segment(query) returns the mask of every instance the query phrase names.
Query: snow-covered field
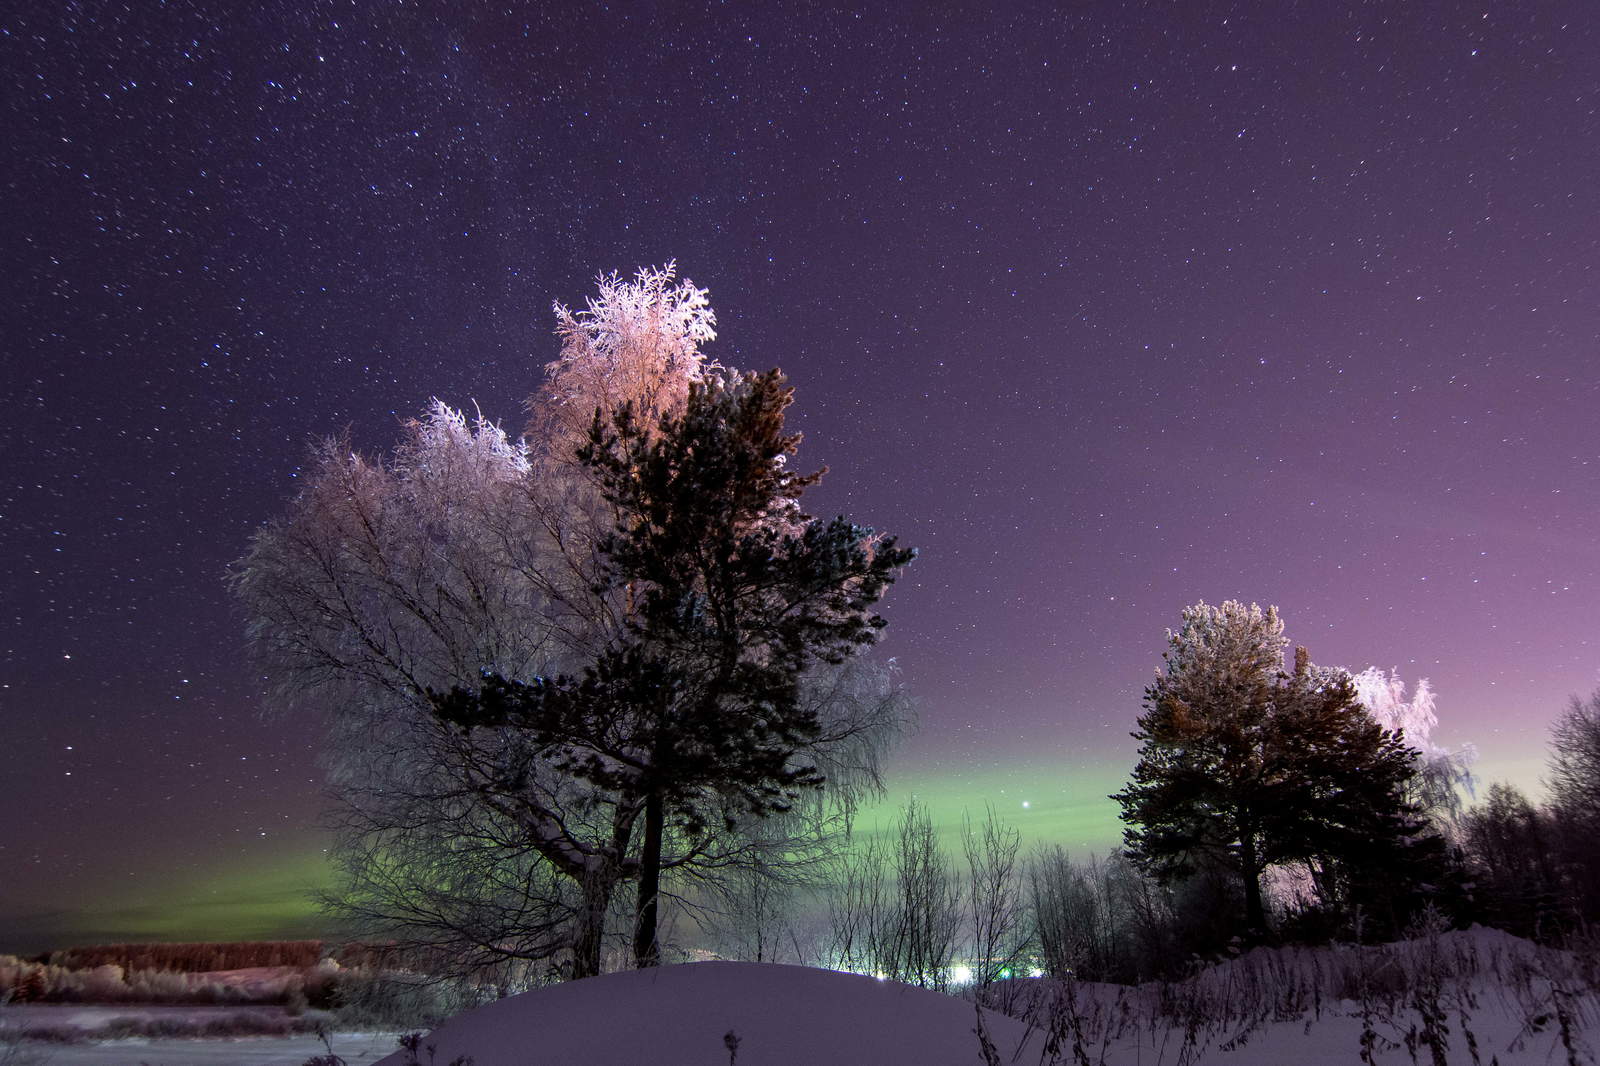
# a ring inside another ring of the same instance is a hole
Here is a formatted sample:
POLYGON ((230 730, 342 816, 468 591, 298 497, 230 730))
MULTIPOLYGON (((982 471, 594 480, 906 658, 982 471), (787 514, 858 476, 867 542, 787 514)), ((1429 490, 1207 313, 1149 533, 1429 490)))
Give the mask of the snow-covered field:
MULTIPOLYGON (((461 1053, 472 1056, 477 1066, 538 1064, 601 1066, 715 1066, 731 1061, 726 1034, 737 1036, 737 1066, 804 1066, 808 1064, 967 1066, 979 1062, 973 1004, 933 992, 852 974, 787 965, 727 962, 704 962, 613 974, 539 989, 461 1014, 428 1036, 442 1065, 461 1053)), ((985 1011, 985 1021, 1003 1059, 1008 1062, 1028 1033, 1023 1022, 985 1011)), ((406 1056, 399 1052, 383 1061, 384 1066, 405 1066, 406 1056)))
MULTIPOLYGON (((984 1022, 999 1063, 1057 1062, 1077 1066, 1210 1066, 1339 1066, 1360 1062, 1364 1036, 1376 1063, 1520 1064, 1595 1063, 1593 1035, 1600 1009, 1580 960, 1494 931, 1477 929, 1384 948, 1256 951, 1178 984, 1140 987, 1017 981, 1014 1010, 1029 1020, 984 1012, 984 1022)), ((440 1065, 466 1054, 479 1066, 584 1064, 588 1066, 794 1066, 804 1064, 880 1066, 983 1066, 974 1007, 965 1000, 851 974, 772 964, 711 962, 616 974, 537 990, 462 1014, 429 1035, 440 1065), (723 1042, 729 1032, 738 1038, 736 1054, 723 1042)), ((398 1052, 381 1066, 406 1066, 407 1056, 398 1052)))
MULTIPOLYGON (((0 1066, 302 1066, 309 1058, 327 1053, 320 1039, 313 1035, 202 1038, 144 1037, 69 1044, 50 1041, 14 1041, 8 1037, 20 1030, 91 1033, 123 1020, 200 1028, 211 1022, 231 1023, 244 1014, 280 1026, 291 1019, 282 1006, 195 1006, 64 1004, 13 1004, 0 1007, 0 1066)), ((330 1035, 333 1050, 351 1066, 370 1064, 396 1049, 396 1034, 339 1032, 330 1035)))
MULTIPOLYGON (((1387 1064, 1595 1064, 1600 1007, 1594 988, 1596 960, 1535 946, 1494 930, 1477 929, 1377 948, 1262 949, 1203 971, 1185 982, 1137 987, 1030 980, 995 989, 1013 1016, 986 1010, 981 1019, 997 1063, 1059 1063, 1063 1066, 1329 1066, 1359 1063, 1367 1045, 1373 1062, 1387 1064)), ((419 1062, 443 1066, 469 1055, 477 1066, 942 1066, 985 1066, 972 1001, 848 973, 775 964, 704 962, 620 973, 538 989, 457 1016, 426 1037, 419 1062)), ((295 1066, 324 1051, 314 1038, 122 1041, 97 1046, 37 1046, 52 1066, 295 1066)), ((392 1036, 342 1034, 332 1047, 350 1066, 410 1066, 392 1036)))

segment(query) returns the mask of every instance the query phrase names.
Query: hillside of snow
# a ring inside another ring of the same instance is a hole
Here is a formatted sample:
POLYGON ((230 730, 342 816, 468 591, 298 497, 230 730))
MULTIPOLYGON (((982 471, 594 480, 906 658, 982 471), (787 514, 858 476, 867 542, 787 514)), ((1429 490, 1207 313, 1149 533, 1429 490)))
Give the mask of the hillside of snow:
MULTIPOLYGON (((605 975, 535 990, 458 1015, 427 1036, 439 1065, 465 1053, 479 1066, 535 1064, 601 1066, 715 1066, 731 1061, 724 1037, 731 1032, 738 1038, 736 1066, 791 1066, 862 1063, 877 1066, 968 1066, 979 1061, 973 1004, 923 989, 852 974, 788 965, 733 962, 701 962, 605 975)), ((1002 1060, 1010 1062, 1028 1035, 1024 1022, 986 1011, 983 1019, 1002 1060)), ((405 1053, 383 1059, 377 1066, 405 1066, 405 1053)), ((1023 1054, 1037 1062, 1037 1046, 1023 1054)))
MULTIPOLYGON (((1417 942, 1373 948, 1261 949, 1177 983, 1131 987, 1039 980, 1010 983, 1011 1017, 985 1010, 983 1022, 1001 1062, 1090 1062, 1104 1066, 1284 1066, 1341 1066, 1359 1061, 1365 1043, 1375 1063, 1591 1064, 1600 1009, 1584 960, 1477 927, 1417 942)), ((705 962, 619 973, 538 989, 458 1015, 424 1038, 441 1066, 464 1054, 478 1066, 638 1066, 808 1066, 983 1066, 971 1001, 848 973, 777 964, 705 962), (739 1039, 734 1056, 724 1041, 729 1032, 739 1039)), ((408 1056, 397 1052, 378 1066, 407 1066, 408 1056)))

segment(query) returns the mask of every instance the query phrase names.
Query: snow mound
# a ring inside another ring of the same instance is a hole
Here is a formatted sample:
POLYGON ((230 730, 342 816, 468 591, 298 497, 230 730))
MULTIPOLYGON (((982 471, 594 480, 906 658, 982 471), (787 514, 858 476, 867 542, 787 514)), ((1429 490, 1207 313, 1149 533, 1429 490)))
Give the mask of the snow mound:
MULTIPOLYGON (((930 1066, 981 1063, 972 1004, 930 991, 852 974, 790 965, 738 962, 703 962, 612 974, 541 988, 469 1011, 449 1020, 424 1040, 437 1046, 435 1061, 446 1064, 458 1055, 470 1055, 478 1066, 528 1062, 593 1066, 717 1066, 730 1060, 724 1034, 738 1036, 737 1066, 791 1066, 809 1063, 870 1066, 901 1062, 930 1066)), ((1024 1023, 985 1010, 984 1025, 1003 1062, 1010 1062, 1028 1036, 1024 1023)), ((377 1066, 403 1066, 404 1052, 385 1057, 377 1066)))

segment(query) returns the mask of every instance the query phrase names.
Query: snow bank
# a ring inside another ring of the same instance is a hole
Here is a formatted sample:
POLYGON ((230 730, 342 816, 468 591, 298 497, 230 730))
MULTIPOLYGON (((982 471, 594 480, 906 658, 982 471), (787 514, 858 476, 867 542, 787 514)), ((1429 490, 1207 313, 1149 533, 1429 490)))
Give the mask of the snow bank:
MULTIPOLYGON (((1435 1060, 1430 1042, 1451 1066, 1594 1064, 1600 999, 1583 959, 1476 926, 1471 930, 1379 947, 1257 949, 1177 983, 1134 987, 1039 980, 1009 982, 993 991, 1035 1022, 1032 1036, 1023 1021, 985 1011, 985 1024, 1002 1063, 1039 1064, 1049 1030, 1058 1038, 1054 1062, 1062 1066, 1085 1060, 1101 1066, 1342 1066, 1359 1062, 1364 1045, 1379 1066, 1409 1066, 1435 1060)), ((723 1034, 739 1037, 736 1066, 982 1066, 972 1005, 965 1000, 845 973, 773 964, 707 962, 610 975, 537 990, 457 1016, 426 1039, 438 1045, 433 1061, 440 1066, 467 1054, 480 1066, 719 1066, 730 1061, 723 1034)), ((377 1066, 404 1066, 408 1057, 396 1053, 377 1066)))
MULTIPOLYGON (((582 1063, 588 1066, 717 1066, 730 1060, 723 1036, 731 1031, 738 1037, 737 1066, 792 1066, 796 1064, 966 1066, 981 1062, 972 1004, 929 991, 857 975, 789 965, 731 962, 703 962, 607 975, 535 990, 458 1015, 428 1036, 440 1064, 465 1053, 480 1066, 520 1063, 582 1063)), ((1028 1031, 1020 1021, 985 1011, 985 1026, 1004 1063, 1012 1061, 1028 1031)), ((401 1052, 381 1060, 378 1066, 402 1066, 407 1057, 401 1052)), ((1036 1046, 1028 1061, 1038 1061, 1036 1046)))

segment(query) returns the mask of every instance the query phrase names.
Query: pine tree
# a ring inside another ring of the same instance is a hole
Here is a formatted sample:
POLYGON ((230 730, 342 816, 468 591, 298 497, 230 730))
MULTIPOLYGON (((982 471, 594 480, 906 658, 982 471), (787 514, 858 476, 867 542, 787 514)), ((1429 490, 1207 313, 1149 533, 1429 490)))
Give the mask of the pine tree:
POLYGON ((1400 730, 1385 727, 1359 702, 1348 674, 1342 670, 1319 670, 1307 663, 1304 649, 1297 649, 1295 674, 1282 685, 1274 719, 1274 741, 1286 769, 1272 831, 1299 845, 1280 848, 1283 856, 1306 863, 1326 907, 1334 917, 1350 918, 1359 908, 1370 931, 1397 935, 1421 904, 1432 901, 1453 911, 1459 903, 1461 877, 1443 838, 1424 815, 1420 782, 1428 764, 1400 730))
POLYGON ((1181 630, 1169 633, 1164 669, 1145 693, 1145 711, 1138 720, 1139 758, 1128 786, 1113 797, 1121 804, 1128 855, 1149 874, 1168 882, 1216 865, 1234 872, 1244 893, 1244 928, 1255 938, 1268 933, 1260 876, 1271 866, 1295 861, 1366 870, 1370 856, 1419 831, 1415 809, 1405 799, 1417 756, 1396 733, 1382 729, 1358 703, 1348 673, 1313 667, 1303 649, 1297 649, 1293 673, 1284 672, 1282 657, 1287 644, 1276 609, 1230 601, 1217 608, 1201 602, 1185 610, 1181 630))
POLYGON ((840 663, 872 641, 884 622, 870 610, 914 553, 841 518, 821 523, 800 512, 798 498, 822 475, 793 473, 786 465, 800 439, 784 430, 784 412, 793 397, 779 371, 735 377, 718 371, 691 385, 683 413, 650 428, 626 404, 609 421, 596 417, 580 457, 619 516, 615 531, 600 542, 599 587, 626 591, 627 615, 617 634, 579 674, 517 682, 490 675, 476 691, 459 687, 436 700, 441 717, 466 729, 512 727, 551 757, 559 768, 643 809, 643 840, 639 857, 634 959, 641 966, 659 961, 655 922, 667 822, 693 840, 734 811, 757 818, 786 811, 803 791, 822 784, 822 773, 804 753, 820 730, 815 711, 801 698, 803 677, 816 663, 840 663))

